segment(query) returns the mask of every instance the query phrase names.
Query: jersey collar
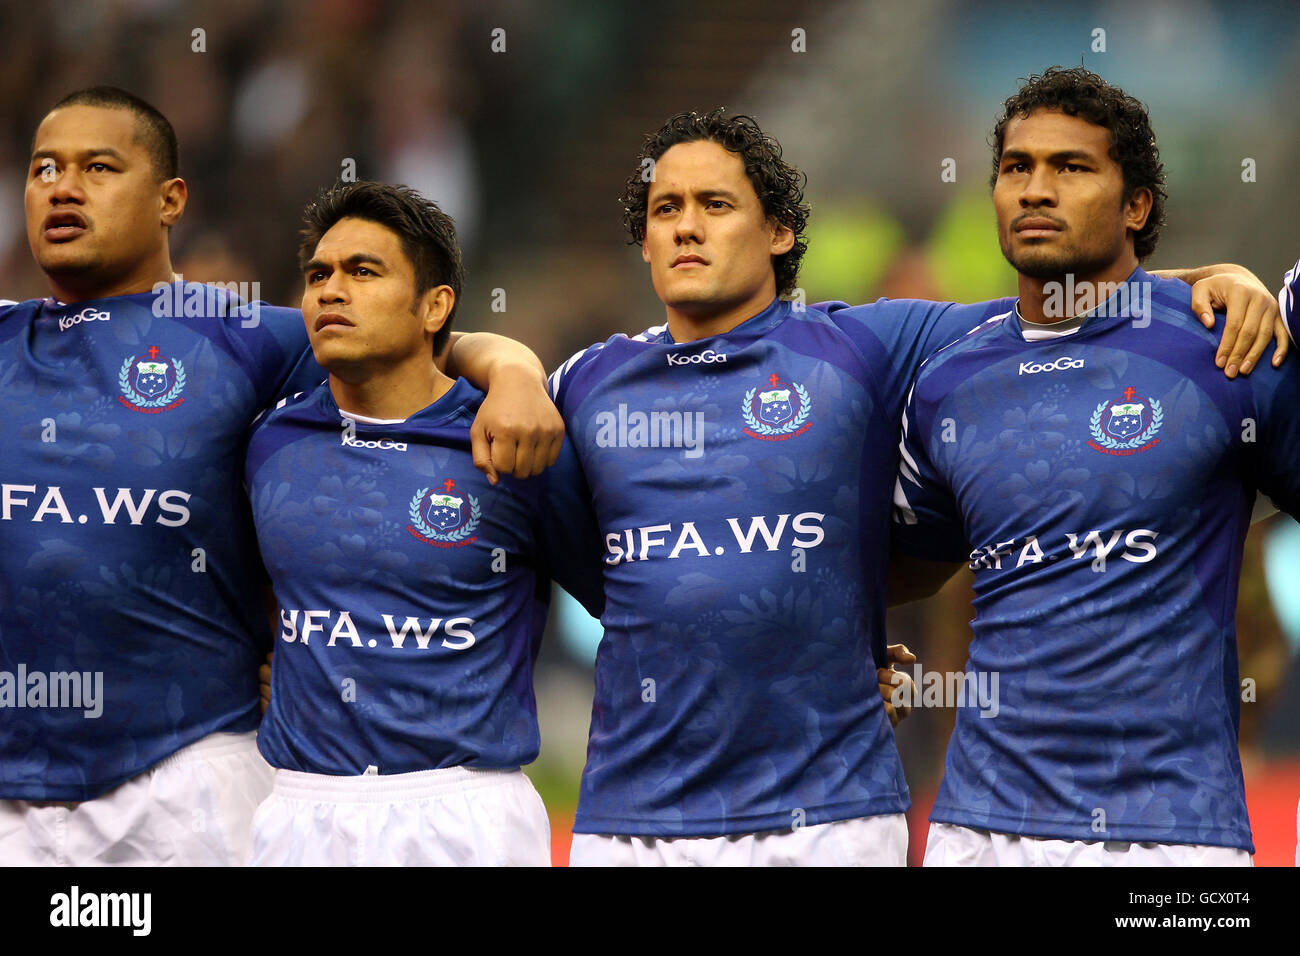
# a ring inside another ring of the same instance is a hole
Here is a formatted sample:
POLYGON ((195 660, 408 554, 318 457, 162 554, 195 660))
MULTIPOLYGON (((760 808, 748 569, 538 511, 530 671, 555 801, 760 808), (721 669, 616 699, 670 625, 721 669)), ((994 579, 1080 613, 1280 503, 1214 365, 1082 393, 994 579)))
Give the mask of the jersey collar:
POLYGON ((781 323, 790 313, 792 304, 775 297, 766 308, 727 332, 686 343, 678 343, 673 338, 666 323, 657 339, 660 344, 677 345, 675 344, 700 345, 706 342, 721 340, 735 341, 739 339, 760 337, 781 323))
MULTIPOLYGON (((1139 267, 1123 282, 1118 284, 1113 294, 1082 317, 1082 322, 1070 338, 1087 335, 1128 322, 1147 324, 1151 319, 1155 278, 1139 267)), ((1060 341, 1059 337, 1033 341, 1025 339, 1019 313, 1019 298, 1003 323, 1009 333, 1026 345, 1037 345, 1060 341)), ((1063 301, 1074 289, 1071 281, 1058 291, 1063 301)), ((1041 327, 1052 328, 1051 324, 1041 327)))

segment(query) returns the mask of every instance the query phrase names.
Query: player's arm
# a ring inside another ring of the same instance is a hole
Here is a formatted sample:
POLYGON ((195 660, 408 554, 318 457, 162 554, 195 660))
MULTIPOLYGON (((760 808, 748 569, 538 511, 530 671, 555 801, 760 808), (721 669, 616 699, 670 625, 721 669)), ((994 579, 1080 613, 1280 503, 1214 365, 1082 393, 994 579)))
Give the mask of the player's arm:
POLYGON ((1152 271, 1152 275, 1179 280, 1192 285, 1192 309, 1207 328, 1214 328, 1216 310, 1225 312, 1225 322, 1216 356, 1216 364, 1231 379, 1239 373, 1249 374, 1271 341, 1277 342, 1271 365, 1279 367, 1289 350, 1290 340, 1277 299, 1269 288, 1250 270, 1235 264, 1216 264, 1195 268, 1152 271))
POLYGON ((965 565, 964 561, 952 562, 927 560, 908 553, 895 540, 890 557, 887 579, 888 606, 897 606, 933 596, 965 565))
POLYGON ((271 672, 273 653, 268 653, 264 662, 259 668, 258 675, 261 712, 264 716, 269 708, 271 694, 271 672))
POLYGON ((945 470, 937 465, 931 453, 935 412, 917 397, 919 383, 911 390, 902 418, 899 470, 895 487, 891 529, 891 547, 887 581, 888 604, 892 607, 934 595, 968 560, 971 552, 959 506, 951 490, 945 470))
MULTIPOLYGON (((1253 413, 1255 429, 1251 441, 1241 440, 1250 482, 1266 500, 1268 504, 1300 521, 1300 366, 1291 363, 1272 375, 1253 377, 1250 382, 1254 403, 1253 413)), ((1256 513, 1260 512, 1262 502, 1257 498, 1256 513)))
POLYGON ((495 485, 501 472, 524 478, 536 475, 556 463, 563 440, 564 426, 559 414, 547 393, 545 372, 538 357, 524 345, 506 337, 489 333, 453 333, 445 358, 445 373, 452 377, 462 376, 487 394, 471 429, 473 462, 495 485))

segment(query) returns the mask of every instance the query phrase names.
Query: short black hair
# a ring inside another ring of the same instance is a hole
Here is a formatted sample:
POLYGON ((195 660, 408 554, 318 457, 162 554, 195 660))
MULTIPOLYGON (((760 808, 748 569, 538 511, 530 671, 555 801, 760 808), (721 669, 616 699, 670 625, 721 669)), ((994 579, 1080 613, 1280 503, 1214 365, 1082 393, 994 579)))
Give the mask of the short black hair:
POLYGON ((149 154, 159 181, 177 178, 180 168, 178 143, 173 127, 163 114, 140 97, 119 88, 108 86, 95 86, 70 93, 51 107, 50 112, 65 107, 82 105, 130 111, 137 119, 136 141, 142 144, 149 154))
POLYGON ((1011 119, 1027 116, 1035 110, 1055 110, 1107 129, 1111 139, 1109 156, 1120 165, 1125 189, 1123 201, 1127 202, 1138 188, 1146 188, 1151 192, 1153 203, 1144 227, 1135 234, 1135 252, 1139 261, 1144 260, 1154 252, 1165 220, 1166 177, 1147 109, 1144 104, 1085 68, 1050 67, 1043 74, 1023 79, 1021 88, 1004 102, 1002 112, 991 135, 994 154, 992 184, 996 182, 1001 163, 1006 128, 1011 119))
POLYGON ((299 267, 305 269, 324 234, 342 219, 351 217, 376 223, 392 230, 399 238, 403 251, 414 267, 416 300, 434 286, 448 285, 454 293, 454 301, 446 320, 433 339, 434 356, 441 354, 450 338, 452 323, 465 281, 465 270, 453 220, 433 202, 408 186, 361 181, 350 183, 339 183, 322 191, 306 206, 299 250, 299 267))
POLYGON ((805 175, 782 158, 782 147, 775 139, 764 133, 752 117, 741 114, 728 116, 722 107, 707 113, 685 112, 674 115, 657 131, 647 136, 637 157, 635 170, 627 179, 621 199, 624 223, 633 245, 643 243, 646 231, 648 195, 651 181, 643 172, 649 167, 645 160, 658 161, 672 145, 709 140, 739 155, 766 217, 792 230, 796 241, 790 250, 773 258, 778 295, 790 295, 795 289, 801 260, 807 249, 807 240, 804 234, 810 210, 804 199, 805 175))

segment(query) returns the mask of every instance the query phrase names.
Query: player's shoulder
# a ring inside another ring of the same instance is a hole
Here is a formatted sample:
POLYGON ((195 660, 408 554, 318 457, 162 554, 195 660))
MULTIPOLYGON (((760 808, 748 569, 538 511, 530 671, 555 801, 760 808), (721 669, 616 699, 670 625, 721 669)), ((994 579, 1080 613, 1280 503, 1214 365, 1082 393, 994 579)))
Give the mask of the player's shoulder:
POLYGON ((35 314, 46 300, 41 299, 19 300, 0 299, 0 339, 10 338, 15 335, 26 319, 35 314))
POLYGON ((606 372, 651 347, 664 344, 668 341, 668 331, 666 323, 645 329, 637 334, 616 333, 602 342, 598 342, 579 350, 554 370, 549 379, 549 388, 552 399, 558 402, 562 393, 577 381, 606 372))
POLYGON ((950 317, 958 321, 969 320, 971 328, 993 312, 1004 312, 1009 310, 1014 299, 1005 299, 969 304, 938 300, 881 297, 872 302, 854 305, 839 300, 816 303, 809 308, 825 315, 836 324, 857 323, 868 327, 885 326, 902 321, 927 319, 934 320, 950 317))
POLYGON ((6 318, 12 314, 21 312, 23 307, 38 305, 41 300, 37 299, 23 301, 0 298, 0 320, 6 318))
POLYGON ((461 429, 467 434, 486 396, 484 392, 461 376, 455 380, 449 390, 435 402, 407 420, 408 425, 421 429, 461 429))
POLYGON ((284 427, 321 416, 322 391, 328 392, 329 383, 325 382, 314 388, 304 390, 285 396, 259 413, 250 425, 254 441, 267 430, 284 427))
POLYGON ((1129 305, 1135 320, 1128 326, 1134 334, 1157 335, 1162 343, 1170 347, 1186 346, 1200 350, 1207 342, 1217 348, 1221 332, 1221 326, 1208 330, 1192 309, 1192 286, 1182 281, 1143 274, 1147 301, 1129 305))
POLYGON ((937 389, 947 392, 954 376, 961 378, 969 377, 979 368, 996 360, 1008 346, 1014 347, 1020 344, 1014 341, 1008 342, 1007 325, 1015 306, 1007 311, 983 318, 961 335, 926 358, 918 368, 915 381, 917 389, 928 394, 937 389))

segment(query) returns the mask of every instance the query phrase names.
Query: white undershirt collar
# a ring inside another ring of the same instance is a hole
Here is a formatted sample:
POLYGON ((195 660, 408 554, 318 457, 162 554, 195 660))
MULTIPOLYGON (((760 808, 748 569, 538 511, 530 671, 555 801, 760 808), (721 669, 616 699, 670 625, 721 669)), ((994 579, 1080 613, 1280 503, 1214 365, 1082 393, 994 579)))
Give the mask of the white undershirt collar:
POLYGON ((1019 321, 1022 337, 1027 341, 1041 341, 1066 336, 1077 332, 1082 326, 1091 313, 1071 317, 1052 323, 1029 323, 1021 316, 1018 301, 1015 306, 1016 317, 1019 321))
POLYGON ((353 420, 358 423, 376 425, 391 425, 404 423, 407 419, 382 419, 365 416, 347 411, 340 408, 341 415, 353 420))

